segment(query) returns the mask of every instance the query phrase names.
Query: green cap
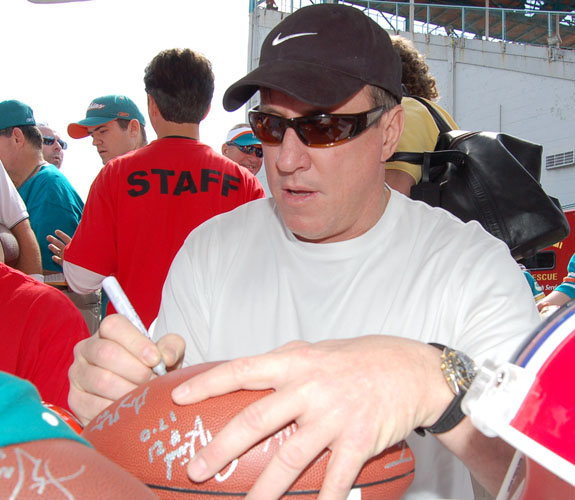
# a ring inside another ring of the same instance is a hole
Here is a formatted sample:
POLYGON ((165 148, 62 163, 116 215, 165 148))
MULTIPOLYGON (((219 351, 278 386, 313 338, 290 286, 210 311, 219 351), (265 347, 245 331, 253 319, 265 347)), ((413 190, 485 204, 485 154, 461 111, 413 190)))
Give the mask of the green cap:
POLYGON ((89 444, 69 426, 56 414, 42 404, 38 391, 31 383, 18 377, 0 371, 0 411, 2 430, 0 434, 0 447, 21 443, 46 439, 70 439, 78 441, 84 444, 89 444))
POLYGON ((11 127, 19 126, 36 125, 36 124, 32 109, 28 105, 16 100, 7 100, 0 103, 0 130, 1 130, 11 127))
POLYGON ((134 102, 126 96, 122 95, 108 95, 99 97, 93 100, 88 107, 86 114, 86 118, 77 122, 69 124, 67 130, 70 137, 77 139, 88 136, 87 128, 103 125, 117 119, 121 119, 130 120, 137 119, 143 127, 146 123, 144 117, 134 102))

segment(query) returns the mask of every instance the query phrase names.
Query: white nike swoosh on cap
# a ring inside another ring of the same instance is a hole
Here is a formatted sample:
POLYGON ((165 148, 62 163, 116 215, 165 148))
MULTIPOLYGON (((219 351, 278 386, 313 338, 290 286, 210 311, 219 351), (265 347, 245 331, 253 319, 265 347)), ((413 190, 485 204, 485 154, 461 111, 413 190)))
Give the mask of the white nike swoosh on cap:
POLYGON ((299 37, 304 36, 310 36, 319 34, 315 32, 314 32, 311 32, 307 33, 300 33, 284 36, 286 37, 281 37, 281 33, 280 32, 272 42, 272 46, 276 46, 288 40, 299 37))

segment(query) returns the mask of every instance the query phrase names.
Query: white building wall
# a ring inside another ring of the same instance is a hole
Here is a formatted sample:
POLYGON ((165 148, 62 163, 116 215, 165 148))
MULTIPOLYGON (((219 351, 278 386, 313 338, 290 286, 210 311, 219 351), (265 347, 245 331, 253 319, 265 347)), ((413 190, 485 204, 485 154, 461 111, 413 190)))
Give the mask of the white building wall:
POLYGON ((542 184, 548 193, 558 198, 564 206, 575 204, 575 164, 553 169, 545 169, 545 157, 575 150, 575 50, 549 48, 470 40, 433 35, 399 33, 413 40, 415 45, 426 57, 427 62, 437 81, 441 98, 439 102, 452 114, 460 128, 468 130, 490 130, 514 135, 543 145, 542 184))

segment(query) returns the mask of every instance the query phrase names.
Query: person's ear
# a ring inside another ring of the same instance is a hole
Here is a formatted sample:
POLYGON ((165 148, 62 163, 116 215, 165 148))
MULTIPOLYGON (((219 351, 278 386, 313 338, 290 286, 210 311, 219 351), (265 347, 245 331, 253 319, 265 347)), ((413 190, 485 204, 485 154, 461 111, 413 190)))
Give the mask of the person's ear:
POLYGON ((17 144, 21 144, 25 143, 25 139, 24 135, 22 131, 19 127, 14 127, 12 133, 11 139, 17 144))
POLYGON ((403 108, 400 104, 399 104, 383 115, 380 123, 384 137, 381 160, 384 163, 394 153, 403 131, 405 118, 403 108))
POLYGON ((154 99, 150 94, 147 94, 148 113, 150 117, 152 120, 152 116, 156 116, 159 115, 159 110, 157 106, 157 104, 154 99))
POLYGON ((132 119, 129 123, 128 128, 129 135, 134 138, 136 138, 140 136, 140 130, 141 126, 140 122, 136 119, 132 119))

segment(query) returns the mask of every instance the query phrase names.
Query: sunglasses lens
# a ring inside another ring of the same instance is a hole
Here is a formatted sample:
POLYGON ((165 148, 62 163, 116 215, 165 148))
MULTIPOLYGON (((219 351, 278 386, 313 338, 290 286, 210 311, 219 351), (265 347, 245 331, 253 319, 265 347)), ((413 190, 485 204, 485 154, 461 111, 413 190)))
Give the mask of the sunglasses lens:
MULTIPOLYGON (((295 119, 294 126, 300 139, 308 146, 316 146, 320 147, 332 145, 349 138, 355 131, 357 126, 357 120, 352 117, 334 116, 326 115, 322 116, 304 117, 295 119)), ((262 142, 270 144, 279 144, 283 139, 287 125, 287 120, 284 118, 259 112, 252 112, 250 115, 250 122, 255 136, 262 142)))
POLYGON ((250 123, 255 136, 262 142, 270 144, 278 144, 282 141, 286 128, 285 121, 286 120, 280 117, 259 112, 250 112, 249 119, 250 123))
POLYGON ((301 142, 307 146, 320 148, 333 146, 355 137, 371 126, 381 117, 385 110, 384 105, 364 112, 353 114, 321 114, 287 119, 282 117, 261 112, 256 110, 250 111, 249 120, 254 134, 261 142, 271 144, 278 144, 282 142, 287 128, 293 128, 301 142))
POLYGON ((352 136, 356 128, 357 119, 351 117, 347 117, 331 115, 297 119, 297 127, 300 136, 308 146, 327 146, 335 144, 352 136))
MULTIPOLYGON (((55 138, 51 136, 44 136, 43 139, 43 144, 48 146, 52 146, 56 140, 55 138)), ((67 150, 67 143, 60 139, 57 140, 57 141, 60 146, 63 150, 67 150)))
POLYGON ((245 153, 250 155, 255 153, 256 157, 261 158, 263 155, 261 147, 251 145, 249 146, 240 146, 240 149, 245 153))

